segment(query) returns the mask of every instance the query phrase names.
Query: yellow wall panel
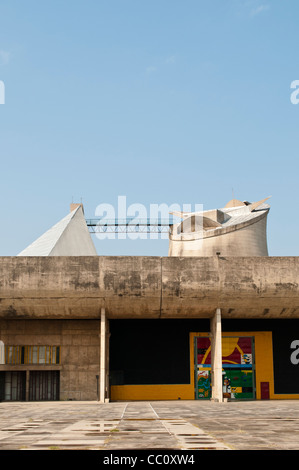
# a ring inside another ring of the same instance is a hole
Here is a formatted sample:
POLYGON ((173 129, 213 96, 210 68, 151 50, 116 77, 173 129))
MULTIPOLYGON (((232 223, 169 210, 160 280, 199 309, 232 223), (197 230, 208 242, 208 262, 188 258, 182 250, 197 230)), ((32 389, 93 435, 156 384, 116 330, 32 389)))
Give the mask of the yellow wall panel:
POLYGON ((129 385, 111 386, 111 401, 127 401, 150 400, 194 400, 194 393, 192 389, 189 384, 185 385, 177 385, 129 385))

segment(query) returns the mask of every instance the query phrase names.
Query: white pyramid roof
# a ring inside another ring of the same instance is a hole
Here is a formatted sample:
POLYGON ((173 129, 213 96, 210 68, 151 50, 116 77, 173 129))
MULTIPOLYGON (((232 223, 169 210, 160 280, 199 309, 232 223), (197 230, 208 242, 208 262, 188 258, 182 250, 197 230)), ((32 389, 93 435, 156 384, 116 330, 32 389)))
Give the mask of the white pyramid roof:
POLYGON ((83 211, 82 205, 78 205, 75 209, 20 253, 18 256, 88 256, 97 255, 97 253, 86 224, 83 211))

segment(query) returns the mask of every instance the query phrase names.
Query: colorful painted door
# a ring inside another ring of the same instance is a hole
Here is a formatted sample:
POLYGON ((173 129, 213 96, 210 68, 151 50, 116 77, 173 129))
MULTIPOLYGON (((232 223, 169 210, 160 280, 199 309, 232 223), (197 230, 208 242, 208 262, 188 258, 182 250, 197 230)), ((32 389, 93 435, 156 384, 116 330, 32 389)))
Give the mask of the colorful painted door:
MULTIPOLYGON (((222 337, 222 366, 223 388, 223 394, 224 398, 233 399, 255 399, 254 372, 254 343, 252 337, 222 337)), ((196 373, 196 399, 211 399, 211 346, 209 337, 195 337, 195 357, 196 365, 195 369, 196 373)))
POLYGON ((195 367, 196 399, 211 399, 211 348, 210 339, 207 337, 195 337, 195 367))

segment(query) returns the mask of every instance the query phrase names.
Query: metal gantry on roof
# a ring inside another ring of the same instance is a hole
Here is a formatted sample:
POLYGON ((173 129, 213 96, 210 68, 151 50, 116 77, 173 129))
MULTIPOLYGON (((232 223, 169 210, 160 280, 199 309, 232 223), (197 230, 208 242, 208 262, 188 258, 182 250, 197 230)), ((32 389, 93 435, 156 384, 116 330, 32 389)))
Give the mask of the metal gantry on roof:
POLYGON ((89 229, 90 233, 133 233, 137 232, 144 233, 168 233, 171 226, 175 223, 178 223, 173 218, 157 219, 145 218, 147 219, 139 218, 128 217, 120 219, 116 218, 114 219, 98 218, 86 219, 86 223, 89 229))

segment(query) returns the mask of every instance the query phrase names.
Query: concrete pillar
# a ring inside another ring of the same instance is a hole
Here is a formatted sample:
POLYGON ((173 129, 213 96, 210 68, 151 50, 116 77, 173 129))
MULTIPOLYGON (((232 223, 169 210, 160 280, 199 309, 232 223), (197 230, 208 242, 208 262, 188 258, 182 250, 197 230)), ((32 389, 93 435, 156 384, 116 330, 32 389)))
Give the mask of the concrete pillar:
POLYGON ((215 313, 210 322, 211 344, 211 367, 212 389, 212 400, 216 402, 223 402, 223 396, 222 373, 222 340, 221 317, 221 311, 218 307, 215 313))
POLYGON ((5 346, 3 342, 4 341, 0 341, 0 364, 3 365, 5 364, 5 346))
POLYGON ((106 319, 105 308, 101 308, 101 318, 100 341, 100 392, 99 396, 100 400, 101 403, 105 403, 106 381, 106 319))

